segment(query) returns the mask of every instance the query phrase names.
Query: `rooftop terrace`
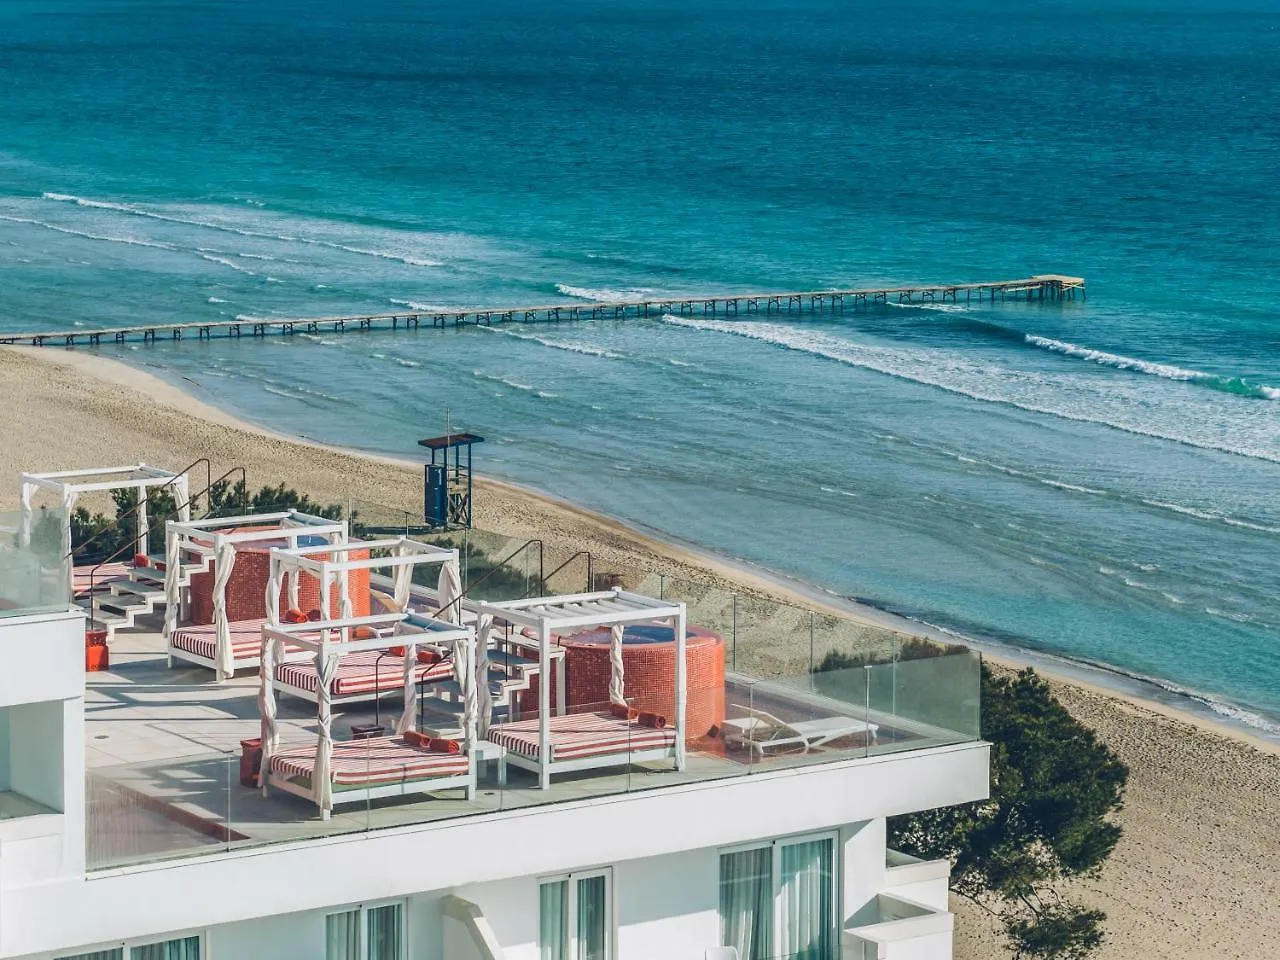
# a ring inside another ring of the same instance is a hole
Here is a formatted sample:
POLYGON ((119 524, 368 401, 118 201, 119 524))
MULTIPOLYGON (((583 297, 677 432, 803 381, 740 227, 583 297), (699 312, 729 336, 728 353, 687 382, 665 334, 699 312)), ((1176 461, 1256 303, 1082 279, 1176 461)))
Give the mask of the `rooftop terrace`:
MULTIPOLYGON (((258 679, 250 670, 217 685, 205 669, 183 665, 168 668, 158 622, 115 638, 111 671, 88 674, 86 691, 87 861, 91 870, 238 848, 344 834, 759 773, 789 767, 821 764, 976 740, 977 656, 965 654, 833 671, 806 678, 756 680, 730 672, 726 680, 725 731, 767 715, 789 724, 838 720, 827 742, 819 735, 762 749, 735 746, 723 735, 689 742, 687 769, 678 772, 667 759, 556 776, 549 790, 539 790, 537 775, 512 767, 502 785, 495 760, 482 761, 477 793, 470 802, 456 789, 429 796, 381 798, 340 806, 326 822, 310 801, 274 790, 268 795, 240 783, 241 741, 259 736, 258 679), (874 725, 874 733, 855 731, 850 719, 874 725)), ((314 703, 282 696, 279 707, 282 746, 314 747, 317 727, 314 703)), ((375 703, 351 704, 334 713, 334 739, 348 741, 355 726, 373 722, 392 723, 401 706, 396 692, 375 703)))

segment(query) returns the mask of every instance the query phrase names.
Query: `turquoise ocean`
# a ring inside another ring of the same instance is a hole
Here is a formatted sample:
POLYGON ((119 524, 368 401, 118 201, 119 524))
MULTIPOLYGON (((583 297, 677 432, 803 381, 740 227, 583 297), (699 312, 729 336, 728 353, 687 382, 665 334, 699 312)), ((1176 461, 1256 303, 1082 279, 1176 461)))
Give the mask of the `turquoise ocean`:
POLYGON ((494 0, 468 4, 388 0, 5 0, 0 6, 0 329, 15 330, 598 300, 698 292, 810 289, 1067 273, 1089 279, 1087 302, 877 308, 835 316, 687 317, 101 348, 252 421, 323 441, 411 457, 417 437, 443 432, 444 418, 486 436, 480 469, 810 583, 976 637, 1149 679, 1165 697, 1280 737, 1280 7, 1272 0, 905 0, 879 5, 840 0, 494 0))

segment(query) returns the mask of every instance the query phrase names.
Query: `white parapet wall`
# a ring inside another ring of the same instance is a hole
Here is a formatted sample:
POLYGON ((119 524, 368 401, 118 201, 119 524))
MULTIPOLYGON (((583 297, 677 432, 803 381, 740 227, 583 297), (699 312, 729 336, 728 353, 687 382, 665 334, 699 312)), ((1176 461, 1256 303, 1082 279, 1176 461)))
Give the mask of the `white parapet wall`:
MULTIPOLYGON (((486 885, 506 883, 512 877, 536 878, 598 864, 623 864, 633 875, 625 885, 671 901, 644 910, 644 898, 619 907, 622 922, 620 937, 635 937, 639 957, 646 924, 679 909, 685 937, 702 945, 714 942, 715 904, 708 902, 693 911, 677 884, 695 875, 693 865, 673 875, 663 866, 645 876, 645 860, 813 831, 837 830, 850 823, 984 798, 988 790, 988 744, 978 742, 837 762, 456 819, 139 866, 53 882, 23 884, 21 876, 10 876, 0 899, 0 957, 22 957, 195 928, 210 929, 276 915, 322 910, 340 904, 452 891, 479 905, 502 942, 505 920, 491 909, 486 885)), ((715 855, 702 853, 699 884, 715 877, 715 855)), ((876 853, 883 873, 883 840, 876 853)))

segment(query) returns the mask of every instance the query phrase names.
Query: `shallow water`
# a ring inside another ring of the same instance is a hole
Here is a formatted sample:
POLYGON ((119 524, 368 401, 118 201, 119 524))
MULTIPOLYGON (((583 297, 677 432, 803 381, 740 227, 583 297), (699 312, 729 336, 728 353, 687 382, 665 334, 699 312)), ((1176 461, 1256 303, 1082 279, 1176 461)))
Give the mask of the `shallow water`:
POLYGON ((332 442, 399 454, 452 420, 486 436, 480 468, 950 628, 1109 665, 1199 694, 1241 721, 1280 732, 1280 501, 1280 326, 1269 294, 1280 265, 1280 201, 1272 168, 1279 149, 1280 13, 1272 3, 1050 2, 1010 17, 1005 4, 912 2, 877 11, 828 1, 432 5, 370 0, 355 19, 338 0, 238 4, 17 0, 0 8, 0 326, 9 329, 567 301, 734 289, 794 289, 1068 273, 1089 278, 1088 302, 876 309, 830 317, 681 318, 147 347, 118 352, 253 420, 332 442))

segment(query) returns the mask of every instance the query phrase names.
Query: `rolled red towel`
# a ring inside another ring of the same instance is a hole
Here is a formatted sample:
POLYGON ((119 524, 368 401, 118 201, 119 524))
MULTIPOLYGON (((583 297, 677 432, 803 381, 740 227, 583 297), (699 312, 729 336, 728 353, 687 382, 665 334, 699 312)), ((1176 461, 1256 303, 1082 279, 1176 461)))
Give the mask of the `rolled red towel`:
POLYGON ((430 749, 430 744, 431 738, 418 731, 411 730, 405 732, 402 737, 406 744, 423 749, 430 749))
POLYGON ((429 665, 439 662, 442 658, 438 652, 432 649, 419 649, 417 652, 417 660, 419 664, 429 665))
POLYGON ((319 622, 322 618, 322 614, 318 608, 314 608, 305 614, 305 620, 312 622, 319 622))
POLYGON ((641 711, 638 716, 638 720, 640 724, 650 728, 661 729, 666 727, 667 720, 664 716, 648 711, 641 711))
POLYGON ((297 608, 291 608, 285 612, 283 619, 285 623, 303 623, 307 622, 308 618, 304 612, 297 608))
MULTIPOLYGON (((377 636, 376 632, 373 628, 366 626, 361 626, 355 628, 352 632, 352 636, 354 640, 366 640, 375 638, 377 636)), ((401 655, 403 655, 403 648, 401 648, 401 655)))
POLYGON ((150 560, 148 556, 144 554, 135 554, 133 560, 134 567, 148 567, 150 564, 150 560))
POLYGON ((387 652, 390 656, 403 658, 406 652, 406 646, 393 646, 388 648, 387 652))
POLYGON ((631 714, 633 709, 624 703, 609 703, 609 710, 610 714, 617 718, 627 720, 632 719, 631 714))
POLYGON ((456 740, 440 738, 431 738, 429 741, 429 749, 435 752, 451 754, 457 754, 461 753, 461 746, 456 740))

